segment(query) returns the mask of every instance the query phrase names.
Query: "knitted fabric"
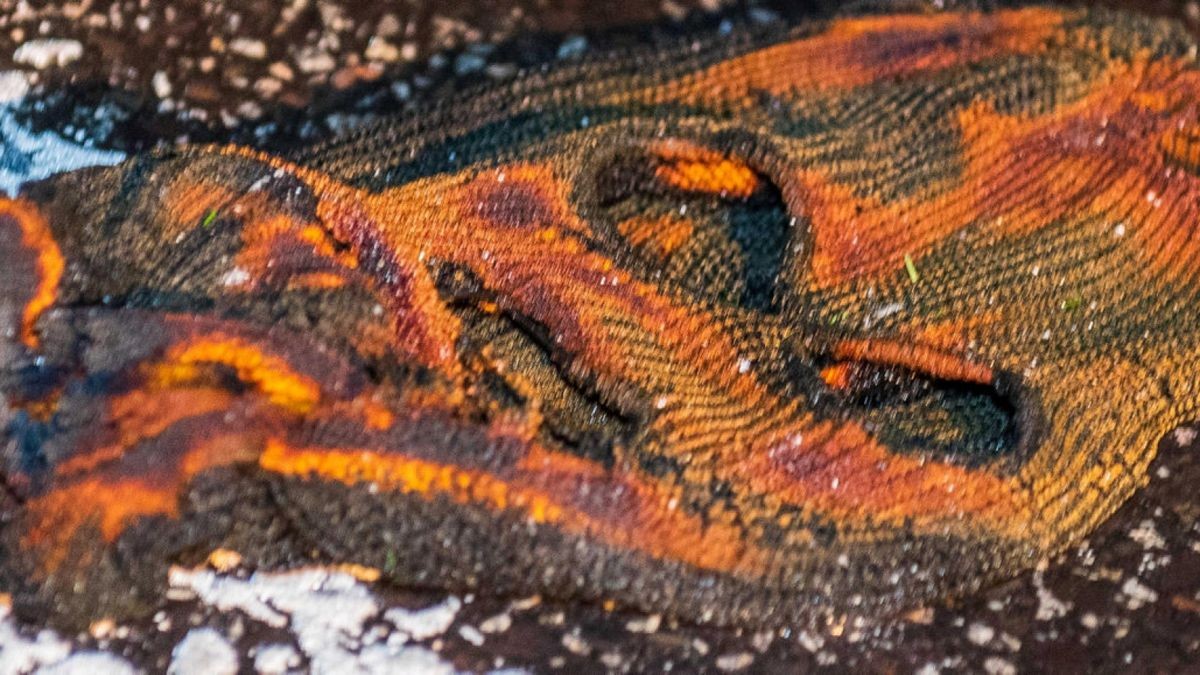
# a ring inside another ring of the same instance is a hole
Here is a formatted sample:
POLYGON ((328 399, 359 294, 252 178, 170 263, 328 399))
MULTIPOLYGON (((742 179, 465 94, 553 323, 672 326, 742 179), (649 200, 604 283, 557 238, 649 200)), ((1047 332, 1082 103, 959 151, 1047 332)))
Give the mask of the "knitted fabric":
POLYGON ((183 147, 52 178, 0 205, 0 581, 20 607, 47 607, 70 622, 148 610, 160 598, 168 564, 195 564, 216 547, 235 548, 250 565, 275 568, 315 560, 371 567, 396 584, 601 601, 706 623, 802 623, 842 613, 891 613, 1012 575, 1080 540, 1143 483, 1161 435, 1196 416, 1200 271, 1200 79, 1193 42, 1175 25, 1104 12, 1029 8, 982 13, 848 17, 771 38, 749 38, 592 62, 524 77, 279 158, 241 147, 183 147))

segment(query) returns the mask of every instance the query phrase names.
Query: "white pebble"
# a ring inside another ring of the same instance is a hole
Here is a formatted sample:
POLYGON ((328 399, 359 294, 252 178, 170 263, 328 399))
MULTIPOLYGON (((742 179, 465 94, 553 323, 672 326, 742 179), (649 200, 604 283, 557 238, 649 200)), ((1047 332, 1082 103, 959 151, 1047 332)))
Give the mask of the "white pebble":
POLYGON ((83 46, 79 41, 62 39, 39 39, 26 42, 16 49, 13 55, 13 60, 18 63, 29 65, 37 69, 43 69, 53 65, 64 66, 81 58, 83 51, 83 46))

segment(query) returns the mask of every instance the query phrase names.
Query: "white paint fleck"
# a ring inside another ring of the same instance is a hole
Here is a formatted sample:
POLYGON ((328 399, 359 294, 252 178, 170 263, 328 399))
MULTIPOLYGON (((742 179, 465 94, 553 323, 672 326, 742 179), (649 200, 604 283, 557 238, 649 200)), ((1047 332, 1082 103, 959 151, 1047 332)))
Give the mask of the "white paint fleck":
POLYGON ((366 624, 382 615, 380 603, 367 587, 349 574, 316 567, 277 573, 258 572, 245 579, 223 576, 206 569, 171 568, 168 581, 173 588, 189 590, 207 604, 224 611, 239 610, 251 618, 279 628, 286 628, 294 637, 314 673, 362 673, 366 674, 399 672, 452 673, 453 668, 430 650, 405 645, 406 638, 363 645, 366 624))
POLYGON ((742 374, 749 372, 752 366, 752 362, 748 359, 742 357, 737 360, 737 368, 739 373, 742 374))
POLYGON ((273 644, 257 648, 254 657, 254 670, 261 675, 284 675, 291 670, 299 667, 301 663, 301 657, 292 646, 284 644, 273 644))
POLYGON ((5 656, 0 662, 0 675, 13 675, 32 671, 35 667, 59 662, 65 659, 70 651, 69 645, 50 630, 40 630, 34 638, 28 638, 17 632, 15 625, 9 616, 10 612, 9 608, 0 605, 0 651, 5 656))
POLYGON ((1127 605, 1131 610, 1135 610, 1147 604, 1152 604, 1158 600, 1158 593, 1151 588, 1140 582, 1137 578, 1130 577, 1125 580, 1120 590, 1127 596, 1127 605))
POLYGON ((384 613, 385 619, 407 634, 414 640, 426 640, 443 634, 449 629, 462 605, 461 600, 455 596, 451 596, 442 602, 419 610, 412 610, 401 607, 391 608, 384 613))
POLYGON ((4 71, 0 73, 0 104, 14 102, 24 97, 28 91, 29 87, 28 75, 20 71, 4 71))
POLYGON ((14 62, 30 66, 40 70, 52 66, 64 66, 79 59, 83 54, 83 44, 76 40, 50 38, 31 40, 26 42, 15 50, 12 57, 14 62))
POLYGON ((1047 621, 1064 616, 1070 608, 1068 604, 1053 595, 1044 585, 1044 573, 1042 569, 1038 569, 1032 576, 1038 599, 1038 607, 1034 618, 1039 621, 1047 621))
MULTIPOLYGON (((21 184, 27 181, 40 179, 56 173, 88 166, 116 164, 126 157, 123 153, 93 149, 67 140, 52 132, 33 133, 16 122, 10 107, 0 105, 0 191, 13 196, 21 184)), ((28 83, 8 73, 0 74, 0 104, 21 98, 28 83)))
POLYGON ((1154 521, 1148 519, 1142 521, 1134 528, 1129 533, 1129 538, 1142 545, 1143 549, 1149 550, 1154 549, 1164 549, 1166 543, 1165 539, 1157 532, 1154 521))
POLYGON ((1114 228, 1113 232, 1115 237, 1122 238, 1126 235, 1127 227, 1125 223, 1118 223, 1114 228))
POLYGON ((191 630, 172 650, 172 659, 167 671, 168 675, 235 675, 238 670, 238 656, 231 644, 219 633, 214 629, 205 627, 191 630))
POLYGON ((64 674, 69 673, 90 674, 100 672, 122 675, 136 672, 127 662, 115 656, 93 652, 80 652, 72 655, 69 643, 50 629, 42 629, 31 637, 21 634, 11 616, 11 609, 6 605, 0 603, 0 675, 17 675, 31 672, 64 674))
POLYGON ((132 665, 116 656, 110 654, 92 651, 76 653, 57 663, 41 667, 36 671, 38 675, 94 675, 99 672, 108 675, 134 675, 138 672, 132 665))
MULTIPOLYGON (((456 671, 452 665, 441 659, 439 655, 433 651, 422 647, 408 647, 399 652, 397 656, 389 658, 377 655, 374 661, 369 661, 373 669, 364 672, 377 673, 381 675, 396 673, 410 673, 424 675, 454 675, 456 671)), ((330 673, 339 673, 352 672, 345 669, 326 671, 330 673)), ((319 672, 314 667, 313 672, 319 672)))

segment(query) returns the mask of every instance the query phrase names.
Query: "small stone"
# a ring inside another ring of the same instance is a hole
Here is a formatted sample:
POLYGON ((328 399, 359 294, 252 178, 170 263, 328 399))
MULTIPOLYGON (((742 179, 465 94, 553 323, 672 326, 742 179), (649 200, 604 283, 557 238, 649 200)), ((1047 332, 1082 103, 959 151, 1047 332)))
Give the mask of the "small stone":
POLYGON ((758 7, 754 7, 749 12, 749 17, 754 23, 763 24, 773 24, 781 21, 780 15, 769 9, 758 7))
POLYGON ((459 635, 466 641, 476 647, 482 646, 485 640, 484 635, 476 627, 469 625, 461 625, 458 630, 459 635))
POLYGON ((485 67, 486 63, 485 59, 476 54, 468 53, 462 53, 455 60, 454 69, 456 74, 460 76, 477 72, 481 70, 485 67))
POLYGON ((1176 430, 1173 436, 1176 443, 1182 446, 1189 446, 1196 441, 1197 437, 1200 433, 1197 429, 1190 427, 1183 427, 1176 430))
POLYGON ((262 116, 263 112, 262 107, 257 103, 253 101, 245 101, 238 106, 237 111, 237 115, 244 119, 257 119, 262 116))
POLYGON ((166 72, 161 70, 156 72, 152 78, 151 83, 156 96, 161 99, 167 98, 172 93, 172 87, 166 72))
POLYGON ((1120 589, 1128 598, 1127 604, 1130 609, 1137 609, 1144 605, 1155 603, 1158 599, 1158 593, 1151 588, 1143 584, 1137 579, 1133 577, 1128 577, 1120 589))
POLYGON ((560 45, 557 51, 557 58, 562 59, 568 59, 577 57, 584 53, 588 47, 588 40, 584 37, 579 35, 575 35, 566 38, 560 45))
POLYGON ((1129 538, 1140 544, 1146 550, 1165 548, 1166 543, 1164 538, 1160 535, 1156 528, 1153 520, 1146 519, 1141 521, 1138 525, 1129 532, 1129 538))
POLYGON ((12 57, 14 62, 31 66, 36 69, 43 69, 53 65, 61 67, 70 64, 83 56, 83 44, 76 40, 58 39, 38 39, 26 42, 15 50, 12 57))
POLYGON ((394 45, 383 38, 378 36, 374 36, 370 40, 364 52, 365 57, 370 60, 381 61, 389 63, 395 62, 400 59, 400 50, 394 45))
POLYGON ((505 79, 515 76, 518 70, 517 66, 511 63, 499 63, 497 64, 491 64, 486 67, 485 71, 489 78, 500 80, 505 79))
POLYGON ((94 622, 90 625, 88 631, 91 636, 98 640, 109 638, 114 633, 116 626, 115 622, 110 618, 105 618, 94 622))
POLYGON ((487 634, 502 633, 508 630, 512 624, 512 617, 507 613, 501 613, 484 620, 479 627, 482 632, 487 634))
POLYGON ((626 623, 626 629, 631 632, 636 633, 653 633, 657 632, 661 624, 661 615, 653 614, 641 619, 635 619, 631 620, 626 623))
POLYGON ((1010 652, 1019 652, 1022 644, 1020 639, 1007 633, 1001 633, 999 637, 1001 641, 1010 652))
POLYGON ((749 652, 741 652, 733 654, 727 654, 717 657, 716 662, 717 669, 727 672, 731 672, 743 670, 753 664, 754 660, 754 655, 749 652))
POLYGON ((673 21, 683 21, 687 16, 688 12, 687 8, 672 0, 662 0, 660 7, 663 14, 673 21))
POLYGON ((282 61, 277 61, 270 64, 268 68, 268 73, 272 76, 282 81, 286 82, 291 81, 294 76, 292 68, 282 61))
POLYGON ((984 660, 984 670, 990 675, 1016 675, 1017 671, 1015 666, 1011 662, 999 657, 990 657, 984 660))
POLYGON ((968 638, 972 643, 982 646, 991 642, 995 635, 995 630, 990 626, 980 623, 972 623, 968 628, 967 634, 968 638))
POLYGON ((584 639, 578 635, 573 633, 567 633, 562 636, 561 643, 567 650, 573 654, 583 656, 590 654, 591 650, 590 644, 584 639))
POLYGON ((248 58, 256 60, 260 60, 266 57, 268 52, 266 44, 260 40, 241 37, 233 40, 229 43, 228 48, 230 51, 248 58))
POLYGON ((270 77, 264 77, 256 81, 253 86, 255 93, 263 97, 268 98, 273 97, 279 93, 283 87, 283 83, 277 79, 270 77))
POLYGON ((930 607, 922 607, 913 610, 904 615, 904 619, 912 623, 923 625, 928 625, 932 623, 934 618, 934 610, 930 607))
POLYGON ((382 16, 377 24, 376 31, 377 35, 387 38, 397 35, 401 31, 402 27, 401 22, 394 14, 388 13, 382 16))
POLYGON ((310 74, 330 72, 336 66, 336 62, 327 52, 310 49, 306 49, 297 55, 296 62, 297 68, 303 73, 310 74))
POLYGON ((334 73, 330 78, 330 82, 336 89, 345 89, 361 82, 377 79, 383 73, 383 66, 377 63, 369 63, 361 65, 343 68, 334 73))
POLYGON ((525 611, 533 608, 541 604, 541 597, 536 595, 526 598, 515 600, 509 604, 513 611, 525 611))
POLYGON ((611 672, 617 671, 621 666, 623 662, 622 656, 617 652, 610 651, 602 654, 599 659, 602 664, 611 672))
POLYGON ((806 631, 801 631, 798 636, 798 640, 802 647, 811 653, 815 653, 824 646, 824 639, 819 635, 813 634, 806 631))
POLYGON ((228 572, 238 567, 242 561, 242 555, 236 551, 228 549, 219 548, 212 551, 207 558, 207 564, 215 570, 219 572, 228 572))

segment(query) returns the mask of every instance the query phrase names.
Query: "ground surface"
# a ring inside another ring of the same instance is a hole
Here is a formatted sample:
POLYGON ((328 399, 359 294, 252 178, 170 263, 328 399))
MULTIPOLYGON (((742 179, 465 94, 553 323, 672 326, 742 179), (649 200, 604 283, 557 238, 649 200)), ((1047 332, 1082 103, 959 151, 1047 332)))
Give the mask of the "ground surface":
MULTIPOLYGON (((1080 548, 1038 571, 952 605, 921 610, 893 622, 752 634, 679 626, 658 617, 632 616, 595 607, 561 607, 532 598, 514 600, 420 594, 383 587, 349 570, 311 570, 272 575, 240 569, 234 556, 217 556, 209 568, 174 572, 171 599, 151 621, 128 625, 96 624, 87 635, 62 636, 13 623, 0 602, 0 674, 53 665, 77 672, 117 672, 122 668, 187 672, 387 671, 401 666, 414 671, 517 669, 572 672, 854 670, 894 672, 1141 671, 1173 672, 1200 669, 1200 499, 1200 445, 1195 431, 1184 427, 1165 439, 1149 484, 1080 548)), ((791 22, 822 3, 731 4, 718 0, 671 0, 615 6, 575 0, 494 0, 355 3, 340 0, 119 2, 82 0, 69 3, 0 2, 0 186, 73 165, 114 161, 126 153, 177 141, 233 140, 270 148, 325 136, 456 87, 510 77, 520 69, 634 42, 725 30, 735 24, 791 22)), ((1198 28, 1200 12, 1194 2, 1130 2, 1141 10, 1173 15, 1198 28)))

